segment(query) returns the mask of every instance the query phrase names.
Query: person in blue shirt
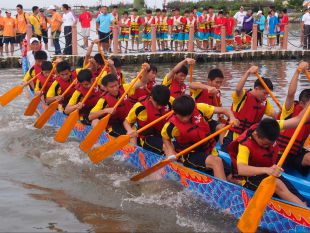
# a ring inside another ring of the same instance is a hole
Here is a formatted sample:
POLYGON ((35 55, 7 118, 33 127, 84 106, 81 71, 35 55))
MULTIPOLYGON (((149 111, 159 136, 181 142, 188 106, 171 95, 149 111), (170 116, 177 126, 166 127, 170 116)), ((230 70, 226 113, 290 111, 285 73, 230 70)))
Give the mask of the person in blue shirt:
POLYGON ((108 10, 106 6, 103 6, 102 9, 101 13, 98 16, 96 20, 96 30, 98 34, 100 42, 104 52, 108 52, 109 50, 109 39, 111 32, 111 25, 114 19, 113 15, 108 13, 108 10))
POLYGON ((270 49, 275 48, 276 37, 277 29, 277 25, 279 24, 278 19, 279 18, 275 16, 275 11, 273 9, 270 11, 270 15, 268 25, 268 37, 270 48, 270 49))
POLYGON ((263 34, 265 27, 265 21, 266 19, 262 11, 260 9, 257 13, 257 18, 255 22, 258 26, 258 32, 257 45, 258 45, 262 46, 263 42, 263 34))

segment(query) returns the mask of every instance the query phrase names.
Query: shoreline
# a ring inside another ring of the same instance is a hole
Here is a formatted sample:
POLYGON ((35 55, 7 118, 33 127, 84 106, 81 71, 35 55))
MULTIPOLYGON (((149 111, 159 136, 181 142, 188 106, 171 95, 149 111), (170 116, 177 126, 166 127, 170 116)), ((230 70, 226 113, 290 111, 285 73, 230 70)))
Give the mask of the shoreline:
MULTIPOLYGON (((123 54, 109 54, 109 56, 117 57, 121 59, 123 65, 134 64, 141 64, 145 62, 156 63, 174 63, 178 62, 182 60, 186 57, 190 57, 195 59, 200 63, 212 61, 219 61, 217 62, 226 61, 251 61, 259 59, 259 60, 282 59, 293 59, 310 58, 310 50, 291 49, 289 50, 273 50, 263 49, 261 50, 248 50, 228 52, 223 53, 211 52, 206 53, 204 52, 157 52, 153 53, 151 52, 145 53, 123 54)), ((22 56, 14 56, 12 57, 5 57, 0 58, 0 68, 20 68, 22 56)), ((77 55, 59 55, 57 56, 69 61, 73 66, 75 66, 79 58, 84 57, 77 55)), ((56 56, 50 56, 53 58, 56 56)))

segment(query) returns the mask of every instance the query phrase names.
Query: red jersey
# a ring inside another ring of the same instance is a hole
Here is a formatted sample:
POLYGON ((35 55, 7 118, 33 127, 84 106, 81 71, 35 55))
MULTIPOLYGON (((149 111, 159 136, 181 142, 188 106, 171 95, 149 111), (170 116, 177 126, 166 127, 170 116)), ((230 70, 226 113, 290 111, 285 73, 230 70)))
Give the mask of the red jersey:
POLYGON ((226 29, 226 33, 227 35, 231 35, 233 34, 233 30, 235 25, 235 21, 233 17, 229 17, 231 18, 226 18, 226 24, 225 22, 226 29))
POLYGON ((287 15, 283 15, 283 16, 280 22, 280 32, 284 32, 285 25, 287 25, 289 21, 289 19, 287 15))
POLYGON ((86 11, 79 16, 79 20, 81 24, 81 27, 84 28, 90 28, 90 23, 92 19, 92 14, 89 12, 86 11))
POLYGON ((215 20, 215 27, 216 25, 214 32, 216 35, 220 35, 221 33, 221 26, 225 26, 226 24, 226 18, 223 17, 221 18, 216 17, 215 20))

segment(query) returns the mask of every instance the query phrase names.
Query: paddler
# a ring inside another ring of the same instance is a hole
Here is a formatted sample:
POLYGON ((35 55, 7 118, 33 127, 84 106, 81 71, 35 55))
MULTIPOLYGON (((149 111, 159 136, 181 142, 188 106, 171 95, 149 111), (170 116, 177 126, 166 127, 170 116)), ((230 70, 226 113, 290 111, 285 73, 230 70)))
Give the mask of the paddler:
MULTIPOLYGON (((223 72, 219 69, 218 68, 214 68, 209 71, 207 79, 207 82, 193 82, 188 85, 191 89, 192 96, 195 100, 196 103, 203 103, 217 107, 222 107, 221 94, 221 93, 220 89, 224 81, 224 76, 223 72)), ((209 120, 210 129, 212 133, 224 127, 224 125, 217 121, 213 119, 209 120)), ((222 138, 221 141, 222 143, 222 138)))
POLYGON ((137 103, 141 97, 150 96, 151 92, 153 88, 156 84, 156 81, 155 81, 157 74, 157 67, 154 65, 150 64, 148 70, 147 68, 147 72, 143 73, 143 75, 141 79, 142 83, 140 84, 143 84, 136 89, 135 90, 134 94, 130 95, 129 98, 132 103, 133 104, 137 103))
POLYGON ((130 111, 124 122, 124 127, 127 132, 127 134, 131 136, 131 142, 140 145, 145 149, 159 154, 163 154, 163 143, 161 135, 161 130, 166 121, 162 121, 156 124, 151 128, 140 135, 137 135, 134 125, 137 123, 138 129, 150 123, 155 120, 159 117, 167 113, 171 110, 170 96, 170 92, 168 87, 161 85, 157 85, 153 87, 150 96, 146 96, 134 105, 130 111), (137 136, 139 136, 139 140, 137 141, 137 136))
MULTIPOLYGON (((34 53, 35 64, 28 70, 23 79, 23 83, 25 83, 29 81, 29 80, 37 75, 41 72, 41 66, 43 62, 47 60, 47 54, 43 51, 38 51, 34 53)), ((35 80, 29 84, 32 90, 33 90, 35 86, 36 80, 35 80)))
MULTIPOLYGON (((136 90, 143 86, 146 81, 147 83, 146 76, 136 83, 128 93, 125 98, 115 111, 113 107, 126 90, 129 88, 130 84, 119 85, 118 79, 115 74, 108 74, 102 79, 101 83, 106 91, 100 98, 95 106, 91 111, 88 118, 92 123, 93 126, 97 125, 100 119, 107 114, 112 114, 109 123, 108 131, 110 135, 115 136, 126 134, 126 131, 123 125, 123 123, 133 105, 129 98, 134 94, 136 90)), ((141 66, 146 70, 150 70, 150 65, 146 63, 141 66)))
MULTIPOLYGON (((192 97, 184 95, 176 98, 173 103, 174 114, 164 126, 161 133, 164 145, 164 151, 167 156, 176 155, 175 153, 183 150, 197 142, 199 142, 211 133, 210 127, 207 120, 211 119, 213 114, 225 114, 230 120, 232 122, 238 123, 233 114, 230 110, 222 107, 217 107, 202 103, 196 104, 192 97), (175 139, 175 143, 171 140, 175 139)), ((200 147, 196 148, 191 152, 181 157, 181 161, 185 166, 197 169, 206 172, 213 170, 214 176, 226 180, 222 159, 218 155, 218 153, 215 147, 216 143, 215 139, 211 139, 200 147)))
MULTIPOLYGON (((267 98, 268 97, 268 93, 258 79, 254 82, 254 89, 246 90, 245 91, 244 86, 249 76, 258 72, 258 66, 253 66, 249 69, 248 69, 238 83, 235 90, 232 94, 232 102, 233 100, 232 109, 235 116, 240 122, 239 126, 232 126, 226 135, 223 140, 222 149, 223 151, 227 152, 227 146, 235 139, 246 130, 254 124, 259 123, 265 114, 266 115, 277 119, 277 115, 278 115, 267 98)), ((273 91, 273 85, 270 79, 266 78, 263 79, 269 89, 273 91)))
POLYGON ((80 117, 80 121, 84 124, 90 125, 91 123, 88 118, 89 114, 91 110, 96 104, 100 98, 102 92, 99 86, 96 86, 92 91, 90 95, 84 104, 81 102, 88 92, 92 85, 93 80, 91 71, 88 69, 83 69, 78 73, 77 77, 77 81, 78 81, 74 88, 75 90, 66 107, 64 113, 69 114, 77 109, 79 109, 80 117))
POLYGON ((67 93, 64 98, 61 95, 70 85, 76 78, 77 74, 76 70, 71 71, 71 67, 69 63, 66 61, 61 61, 63 62, 59 62, 56 66, 57 75, 54 82, 53 82, 51 86, 48 90, 46 97, 46 103, 49 104, 57 100, 61 101, 62 108, 64 109, 69 101, 72 95, 75 90, 72 86, 69 91, 67 93))
POLYGON ((191 58, 186 58, 175 66, 164 78, 162 85, 168 86, 170 90, 171 96, 175 98, 179 96, 184 95, 187 87, 185 83, 186 78, 188 74, 188 69, 186 65, 191 65, 195 64, 195 60, 191 58))
POLYGON ((288 201, 296 203, 303 206, 306 206, 303 198, 293 186, 286 180, 282 177, 280 177, 280 173, 284 170, 275 165, 278 157, 279 148, 276 142, 281 130, 291 128, 296 128, 303 114, 299 114, 298 116, 287 120, 281 120, 277 122, 275 119, 270 118, 266 118, 262 120, 257 124, 252 125, 252 126, 238 137, 227 147, 232 161, 233 175, 240 180, 241 185, 252 190, 256 190, 262 180, 270 175, 277 177, 276 182, 276 188, 275 193, 281 198, 288 201))
POLYGON ((41 90, 41 89, 44 84, 52 71, 53 67, 53 66, 52 62, 48 61, 43 61, 41 67, 41 74, 39 74, 38 78, 37 78, 34 91, 35 91, 37 95, 44 95, 42 96, 46 97, 47 92, 52 84, 55 80, 55 74, 51 74, 52 75, 47 84, 47 85, 44 90, 41 90))
MULTIPOLYGON (((300 92, 298 101, 294 101, 294 99, 298 84, 298 80, 299 74, 304 72, 305 70, 309 69, 309 64, 306 62, 301 62, 298 66, 290 83, 286 100, 283 106, 280 118, 281 120, 288 119, 296 116, 309 104, 310 100, 310 89, 305 89, 300 92)), ((309 148, 304 148, 304 144, 310 134, 310 120, 303 125, 302 129, 294 143, 286 160, 284 166, 286 168, 294 169, 299 171, 303 174, 307 175, 309 171, 310 161, 310 155, 309 148)), ((281 131, 280 135, 277 141, 280 149, 280 154, 282 154, 286 147, 296 128, 286 129, 288 130, 281 131)))

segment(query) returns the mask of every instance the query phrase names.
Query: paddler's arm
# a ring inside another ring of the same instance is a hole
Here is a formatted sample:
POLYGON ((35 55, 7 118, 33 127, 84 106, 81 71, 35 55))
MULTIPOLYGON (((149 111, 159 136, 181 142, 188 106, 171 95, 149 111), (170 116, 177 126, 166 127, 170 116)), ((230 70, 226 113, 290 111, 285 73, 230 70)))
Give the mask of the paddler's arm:
POLYGON ((233 113, 230 109, 222 107, 214 107, 214 114, 224 114, 228 119, 229 117, 230 121, 229 123, 233 123, 236 126, 240 125, 239 124, 239 120, 235 118, 234 114, 233 113))
POLYGON ((126 118, 125 121, 124 120, 123 125, 126 131, 127 131, 127 135, 131 136, 130 137, 130 142, 135 145, 137 144, 137 139, 138 135, 135 129, 133 128, 132 127, 128 121, 127 120, 126 118))
POLYGON ((137 144, 137 139, 138 135, 136 131, 133 127, 133 126, 136 122, 138 118, 137 114, 136 113, 137 108, 141 107, 142 105, 142 104, 138 102, 132 107, 123 123, 123 125, 127 132, 127 136, 128 134, 131 138, 130 140, 132 144, 137 144))
POLYGON ((90 45, 87 50, 84 61, 84 62, 83 66, 84 65, 88 63, 90 58, 91 58, 91 54, 93 49, 94 44, 97 44, 100 40, 98 39, 93 40, 90 44, 90 45))
POLYGON ((219 90, 214 87, 209 86, 200 82, 193 82, 189 84, 190 89, 197 90, 208 90, 209 93, 215 95, 213 94, 217 94, 219 90))
POLYGON ((143 62, 142 67, 144 70, 144 71, 141 78, 138 82, 135 83, 134 88, 134 89, 138 89, 139 88, 147 85, 148 81, 147 75, 150 70, 150 65, 148 63, 144 63, 143 62))
POLYGON ((50 104, 55 101, 61 101, 63 99, 61 95, 58 94, 60 93, 57 93, 59 91, 60 87, 59 87, 57 92, 57 86, 59 85, 57 81, 55 80, 52 84, 48 91, 46 95, 46 103, 49 104, 50 104))
POLYGON ((309 68, 309 64, 306 62, 301 62, 298 66, 291 80, 288 90, 288 92, 285 103, 285 110, 289 110, 293 107, 294 103, 294 99, 298 84, 298 82, 299 74, 303 72, 309 68))
POLYGON ((107 103, 106 103, 105 99, 101 98, 100 98, 97 103, 93 108, 90 113, 88 119, 91 121, 98 119, 102 117, 107 114, 113 114, 114 110, 114 108, 108 107, 107 103))
POLYGON ((182 67, 183 66, 187 64, 189 65, 191 64, 195 64, 195 60, 191 58, 187 58, 177 64, 168 74, 167 76, 168 80, 172 80, 174 76, 182 67))
MULTIPOLYGON (((296 128, 301 120, 307 109, 307 108, 310 104, 309 102, 306 107, 296 116, 292 118, 290 118, 286 120, 282 120, 278 121, 280 126, 280 129, 283 130, 292 128, 296 128), (283 121, 283 127, 281 124, 283 121)), ((310 119, 310 114, 307 119, 308 122, 310 119)), ((303 127, 305 127, 304 125, 303 127)))
POLYGON ((256 74, 254 73, 258 72, 258 67, 256 66, 252 66, 251 68, 247 70, 243 76, 239 81, 237 85, 235 90, 236 94, 238 97, 242 95, 243 93, 243 89, 245 84, 247 80, 251 73, 252 74, 256 74))
POLYGON ((238 175, 241 176, 248 176, 246 177, 261 175, 265 174, 270 175, 274 175, 272 176, 278 177, 283 170, 278 168, 275 164, 271 167, 257 167, 248 165, 249 158, 250 154, 248 147, 239 144, 238 149, 237 161, 238 175))
POLYGON ((76 90, 73 94, 69 101, 69 102, 65 108, 64 112, 66 113, 64 114, 69 114, 74 111, 78 109, 79 109, 79 110, 83 108, 83 104, 80 102, 79 101, 80 96, 81 94, 80 92, 76 90))
POLYGON ((110 73, 111 73, 117 76, 117 72, 115 66, 114 65, 114 61, 110 59, 107 60, 108 64, 108 65, 110 69, 110 73))
POLYGON ((178 130, 177 129, 171 122, 167 122, 162 129, 161 134, 163 141, 163 149, 165 153, 166 156, 176 155, 175 147, 174 146, 172 142, 172 138, 176 136, 178 134, 178 130))

